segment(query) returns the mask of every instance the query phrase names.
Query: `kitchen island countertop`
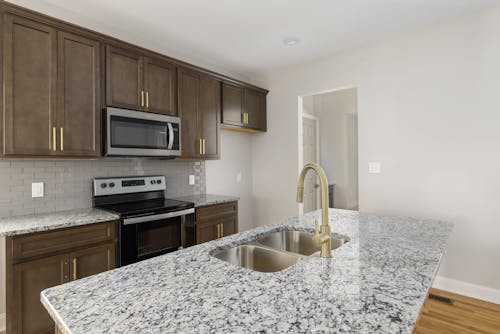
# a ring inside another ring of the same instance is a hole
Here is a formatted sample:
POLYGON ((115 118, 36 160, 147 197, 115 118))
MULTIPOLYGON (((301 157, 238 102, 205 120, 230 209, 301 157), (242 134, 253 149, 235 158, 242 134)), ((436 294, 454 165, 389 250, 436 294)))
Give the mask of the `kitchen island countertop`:
POLYGON ((209 255, 215 250, 251 241, 268 232, 285 229, 292 229, 313 231, 313 221, 321 215, 319 211, 297 218, 287 219, 278 224, 263 226, 210 242, 48 289, 42 292, 41 301, 63 333, 305 333, 412 333, 420 311, 437 270, 453 225, 445 222, 401 217, 390 217, 349 211, 330 209, 329 218, 332 231, 350 237, 350 241, 333 252, 332 260, 311 256, 282 271, 271 273, 262 273, 240 268, 209 255))

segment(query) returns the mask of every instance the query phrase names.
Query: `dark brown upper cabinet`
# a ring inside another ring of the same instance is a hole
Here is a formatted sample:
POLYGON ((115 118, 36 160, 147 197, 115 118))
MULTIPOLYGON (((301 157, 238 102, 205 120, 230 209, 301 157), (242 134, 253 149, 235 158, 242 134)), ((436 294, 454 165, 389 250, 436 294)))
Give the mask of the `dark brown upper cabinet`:
POLYGON ((59 135, 58 155, 77 156, 100 156, 100 96, 101 92, 100 81, 100 42, 64 32, 58 32, 58 107, 57 120, 59 135))
POLYGON ((12 15, 4 15, 4 58, 5 66, 4 85, 5 89, 4 120, 4 156, 54 156, 95 157, 100 156, 100 42, 57 30, 53 27, 12 15))
POLYGON ((228 125, 243 126, 244 121, 243 118, 243 87, 227 83, 222 83, 222 122, 228 125))
POLYGON ((251 88, 231 83, 223 83, 222 88, 222 122, 225 129, 248 132, 266 131, 267 127, 266 96, 268 91, 251 88))
POLYGON ((253 89, 249 88, 244 88, 244 107, 243 112, 245 127, 246 127, 260 131, 267 131, 267 120, 266 101, 266 97, 267 93, 253 89))
POLYGON ((5 89, 4 104, 4 155, 48 156, 57 154, 53 148, 56 144, 52 129, 56 129, 56 112, 57 48, 57 31, 51 27, 10 15, 4 15, 4 85, 5 89))
POLYGON ((148 56, 138 50, 118 48, 107 44, 106 49, 106 105, 111 106, 129 109, 147 111, 166 115, 177 116, 175 90, 176 79, 175 75, 176 69, 175 65, 158 57, 148 56))
POLYGON ((179 115, 181 119, 181 126, 182 158, 203 159, 219 159, 219 136, 218 129, 219 125, 221 108, 220 104, 221 92, 221 82, 216 78, 194 71, 182 68, 178 68, 178 105, 179 115))

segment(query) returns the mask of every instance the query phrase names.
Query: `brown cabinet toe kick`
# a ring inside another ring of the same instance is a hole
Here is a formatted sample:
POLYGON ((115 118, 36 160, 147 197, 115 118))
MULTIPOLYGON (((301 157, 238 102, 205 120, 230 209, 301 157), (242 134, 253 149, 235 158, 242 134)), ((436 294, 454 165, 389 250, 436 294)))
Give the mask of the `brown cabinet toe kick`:
POLYGON ((7 306, 6 315, 7 321, 6 334, 35 333, 54 333, 54 323, 40 301, 40 294, 44 289, 109 270, 115 268, 116 264, 117 234, 117 222, 108 222, 23 235, 6 237, 6 298, 7 306))

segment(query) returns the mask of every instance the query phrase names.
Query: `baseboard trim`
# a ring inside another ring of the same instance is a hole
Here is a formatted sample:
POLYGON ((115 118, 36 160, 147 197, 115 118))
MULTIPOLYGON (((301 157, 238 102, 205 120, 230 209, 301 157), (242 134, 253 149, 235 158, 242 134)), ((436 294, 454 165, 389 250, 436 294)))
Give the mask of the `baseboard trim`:
POLYGON ((6 328, 6 313, 2 313, 1 315, 0 313, 0 332, 5 332, 6 328))
POLYGON ((500 290, 465 282, 444 277, 437 275, 432 285, 434 288, 447 291, 458 294, 477 299, 497 304, 500 304, 500 290))

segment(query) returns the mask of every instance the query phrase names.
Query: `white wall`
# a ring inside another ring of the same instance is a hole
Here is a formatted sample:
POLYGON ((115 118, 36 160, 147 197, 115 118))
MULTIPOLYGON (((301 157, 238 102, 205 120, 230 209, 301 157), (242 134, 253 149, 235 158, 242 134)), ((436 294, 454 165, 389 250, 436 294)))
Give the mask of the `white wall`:
POLYGON ((220 130, 221 145, 220 149, 221 155, 221 160, 206 161, 205 165, 206 171, 206 185, 207 193, 214 194, 219 194, 239 197, 238 216, 239 231, 243 231, 257 226, 254 221, 253 216, 252 193, 252 161, 251 134, 220 130), (241 183, 237 183, 237 176, 238 172, 242 174, 241 183))
POLYGON ((403 36, 343 53, 328 59, 278 71, 261 78, 260 83, 271 90, 268 99, 268 133, 253 138, 253 191, 255 200, 254 217, 259 224, 270 223, 297 214, 295 191, 298 172, 297 130, 298 126, 298 96, 349 86, 358 88, 360 192, 360 210, 372 212, 408 215, 449 220, 455 223, 455 228, 438 275, 497 289, 500 289, 500 221, 500 176, 500 42, 500 7, 437 25, 403 36), (367 174, 368 161, 382 161, 382 175, 367 174))
POLYGON ((330 184, 335 184, 334 191, 334 207, 342 209, 352 209, 357 210, 358 206, 358 187, 357 134, 357 92, 355 88, 351 88, 317 95, 313 95, 314 105, 314 114, 319 118, 320 140, 320 163, 324 170, 330 184))

